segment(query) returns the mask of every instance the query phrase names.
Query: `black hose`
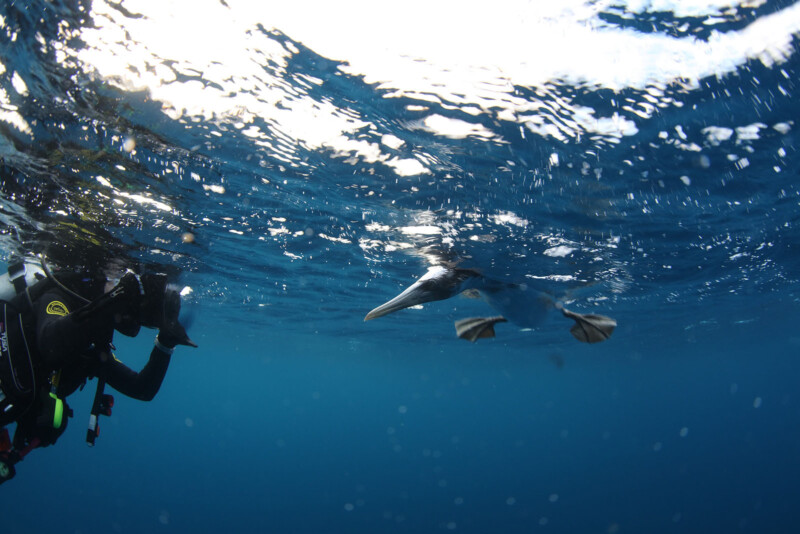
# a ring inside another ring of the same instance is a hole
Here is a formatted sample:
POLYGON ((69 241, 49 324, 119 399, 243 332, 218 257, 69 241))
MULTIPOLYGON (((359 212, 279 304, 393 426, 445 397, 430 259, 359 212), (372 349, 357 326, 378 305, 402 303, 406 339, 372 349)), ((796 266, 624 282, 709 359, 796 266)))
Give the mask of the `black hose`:
POLYGON ((40 258, 40 262, 43 269, 47 277, 61 289, 70 295, 86 304, 92 302, 73 291, 68 288, 59 281, 55 277, 50 270, 45 261, 45 256, 43 252, 40 258))

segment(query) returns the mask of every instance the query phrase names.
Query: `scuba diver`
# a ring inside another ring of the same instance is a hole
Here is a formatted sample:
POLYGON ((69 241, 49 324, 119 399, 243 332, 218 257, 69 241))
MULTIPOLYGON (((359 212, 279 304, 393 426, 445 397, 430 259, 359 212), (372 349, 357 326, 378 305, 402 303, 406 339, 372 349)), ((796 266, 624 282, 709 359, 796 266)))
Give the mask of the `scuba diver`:
POLYGON ((86 441, 92 446, 98 433, 98 416, 110 415, 113 397, 104 393, 106 383, 126 396, 145 401, 152 400, 160 388, 175 347, 181 345, 196 347, 179 321, 180 293, 168 285, 166 275, 149 273, 138 276, 129 270, 114 286, 103 274, 74 273, 54 275, 42 259, 40 268, 35 264, 18 261, 9 265, 8 274, 0 275, 0 484, 14 477, 16 464, 35 448, 53 445, 64 431, 72 413, 64 399, 92 378, 99 379, 89 422, 86 441), (114 330, 130 337, 137 336, 141 326, 159 329, 148 362, 138 373, 116 359, 112 342, 114 330), (16 422, 13 440, 9 439, 8 424, 16 422))

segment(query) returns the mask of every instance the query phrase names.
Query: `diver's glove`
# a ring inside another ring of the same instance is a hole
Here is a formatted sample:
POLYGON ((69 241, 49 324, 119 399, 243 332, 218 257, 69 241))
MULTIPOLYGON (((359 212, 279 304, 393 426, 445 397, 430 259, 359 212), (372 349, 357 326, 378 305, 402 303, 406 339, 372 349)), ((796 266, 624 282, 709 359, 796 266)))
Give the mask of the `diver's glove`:
POLYGON ((168 288, 166 275, 160 274, 146 274, 141 276, 141 280, 144 291, 140 312, 140 321, 142 325, 159 329, 158 339, 161 344, 168 348, 173 348, 178 345, 198 347, 188 336, 184 327, 179 321, 179 317, 181 302, 179 293, 173 289, 168 288))
POLYGON ((188 336, 184 327, 178 320, 180 309, 180 294, 176 291, 172 289, 167 289, 164 296, 164 321, 160 327, 158 338, 161 343, 168 348, 172 348, 177 345, 185 345, 197 348, 197 346, 188 336))

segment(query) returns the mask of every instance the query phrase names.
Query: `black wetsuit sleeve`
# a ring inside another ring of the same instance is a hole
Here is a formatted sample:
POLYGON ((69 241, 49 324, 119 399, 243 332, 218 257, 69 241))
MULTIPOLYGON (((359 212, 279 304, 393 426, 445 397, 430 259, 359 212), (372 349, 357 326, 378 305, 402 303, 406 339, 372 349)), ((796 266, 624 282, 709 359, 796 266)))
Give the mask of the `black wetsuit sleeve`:
POLYGON ((35 303, 37 348, 48 368, 57 369, 70 364, 80 355, 86 352, 91 346, 104 347, 110 343, 113 335, 113 316, 109 314, 97 314, 93 317, 78 321, 73 313, 78 306, 69 297, 60 291, 52 290, 39 297, 35 303))
POLYGON ((113 358, 103 366, 103 374, 107 384, 126 396, 140 400, 149 401, 153 399, 159 390, 169 365, 171 356, 154 347, 147 363, 139 373, 134 371, 121 362, 113 358))

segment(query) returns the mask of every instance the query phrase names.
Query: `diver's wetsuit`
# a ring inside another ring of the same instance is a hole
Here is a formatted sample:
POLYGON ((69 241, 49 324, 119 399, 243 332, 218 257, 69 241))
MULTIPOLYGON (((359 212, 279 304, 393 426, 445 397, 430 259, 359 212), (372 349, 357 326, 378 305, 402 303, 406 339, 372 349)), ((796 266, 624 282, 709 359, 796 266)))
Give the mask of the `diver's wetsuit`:
POLYGON ((138 374, 110 354, 114 325, 114 310, 108 311, 79 321, 70 313, 84 305, 58 288, 52 288, 34 301, 34 311, 36 319, 36 343, 43 370, 47 372, 60 371, 56 394, 63 399, 73 392, 89 378, 96 377, 104 378, 107 384, 126 396, 141 400, 149 401, 156 395, 167 371, 171 356, 158 348, 154 348, 147 363, 138 374))
POLYGON ((156 273, 138 276, 128 271, 110 291, 104 293, 105 277, 75 273, 56 279, 51 275, 20 291, 10 301, 0 301, 0 405, 0 485, 15 476, 14 466, 33 449, 54 444, 64 431, 72 412, 64 400, 90 378, 99 378, 87 434, 87 443, 93 444, 97 434, 97 416, 109 414, 113 400, 102 392, 106 384, 129 397, 146 401, 152 400, 159 390, 168 368, 174 347, 180 345, 195 346, 178 320, 180 309, 180 294, 167 288, 166 275, 156 273), (159 329, 153 349, 145 366, 137 373, 114 357, 112 339, 115 331, 131 337, 136 336, 142 326, 159 329), (13 422, 17 424, 12 441, 5 426, 13 422), (66 287, 61 283, 69 277, 66 287))

